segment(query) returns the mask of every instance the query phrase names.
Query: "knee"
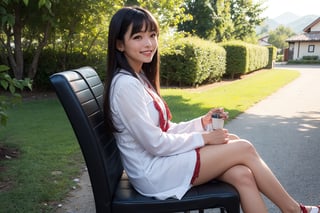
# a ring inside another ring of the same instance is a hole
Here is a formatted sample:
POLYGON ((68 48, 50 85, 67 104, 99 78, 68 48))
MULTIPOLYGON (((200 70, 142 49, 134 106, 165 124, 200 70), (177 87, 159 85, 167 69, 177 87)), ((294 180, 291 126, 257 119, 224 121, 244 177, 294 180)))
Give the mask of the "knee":
POLYGON ((239 165, 232 168, 233 172, 233 183, 235 186, 242 187, 246 187, 251 186, 256 184, 254 176, 251 170, 247 167, 242 165, 239 165))
POLYGON ((239 139, 238 141, 239 145, 240 143, 241 151, 247 156, 257 157, 258 155, 258 154, 255 148, 252 143, 247 140, 243 139, 239 139))

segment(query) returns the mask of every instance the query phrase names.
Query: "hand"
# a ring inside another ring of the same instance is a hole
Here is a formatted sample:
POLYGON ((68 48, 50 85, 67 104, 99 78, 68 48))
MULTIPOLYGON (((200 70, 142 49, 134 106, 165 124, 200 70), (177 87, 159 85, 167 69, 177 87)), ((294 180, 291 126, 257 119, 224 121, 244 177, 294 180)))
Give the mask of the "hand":
POLYGON ((204 141, 206 145, 215 145, 228 143, 229 139, 229 134, 227 129, 218 129, 210 132, 206 132, 202 134, 204 141))
POLYGON ((226 120, 227 118, 228 120, 228 112, 225 112, 223 108, 215 108, 211 109, 208 113, 203 116, 201 120, 202 120, 202 124, 205 130, 206 128, 206 126, 212 123, 212 115, 216 113, 218 113, 222 119, 226 120))

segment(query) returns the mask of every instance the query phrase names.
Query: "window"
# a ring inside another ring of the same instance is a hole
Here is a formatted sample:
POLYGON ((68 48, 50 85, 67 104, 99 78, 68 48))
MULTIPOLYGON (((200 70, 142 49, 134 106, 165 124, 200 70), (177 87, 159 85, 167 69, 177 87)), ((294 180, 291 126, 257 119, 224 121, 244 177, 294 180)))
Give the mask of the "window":
POLYGON ((314 52, 315 48, 315 45, 309 45, 308 48, 308 52, 314 52))

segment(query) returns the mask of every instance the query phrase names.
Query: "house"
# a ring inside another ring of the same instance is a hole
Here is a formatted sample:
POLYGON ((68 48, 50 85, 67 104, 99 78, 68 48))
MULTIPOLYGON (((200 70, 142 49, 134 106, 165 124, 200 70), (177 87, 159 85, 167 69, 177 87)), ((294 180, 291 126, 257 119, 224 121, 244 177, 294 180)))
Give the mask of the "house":
POLYGON ((258 40, 258 44, 262 46, 270 46, 272 45, 268 42, 269 36, 270 35, 265 35, 261 36, 258 40))
POLYGON ((288 60, 297 60, 301 59, 305 56, 318 56, 319 60, 320 58, 320 17, 314 21, 303 29, 303 33, 298 35, 293 36, 289 38, 286 40, 289 44, 289 46, 287 56, 288 60))

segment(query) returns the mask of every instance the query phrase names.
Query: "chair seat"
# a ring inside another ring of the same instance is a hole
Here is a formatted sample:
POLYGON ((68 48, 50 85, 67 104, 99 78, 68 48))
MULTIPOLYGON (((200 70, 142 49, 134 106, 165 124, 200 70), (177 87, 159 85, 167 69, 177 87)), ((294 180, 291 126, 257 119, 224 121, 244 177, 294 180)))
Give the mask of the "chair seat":
MULTIPOLYGON (((188 210, 199 209, 222 208, 229 206, 231 206, 227 204, 239 202, 238 193, 235 188, 228 184, 223 182, 215 181, 210 182, 199 186, 193 187, 189 190, 181 200, 171 198, 164 200, 159 200, 154 198, 148 197, 143 196, 133 189, 132 185, 127 178, 122 178, 120 181, 114 196, 112 208, 113 208, 113 212, 125 212, 136 213, 151 212, 155 213, 160 212, 172 212, 188 210)), ((239 206, 238 209, 230 210, 230 212, 239 212, 239 206)))

